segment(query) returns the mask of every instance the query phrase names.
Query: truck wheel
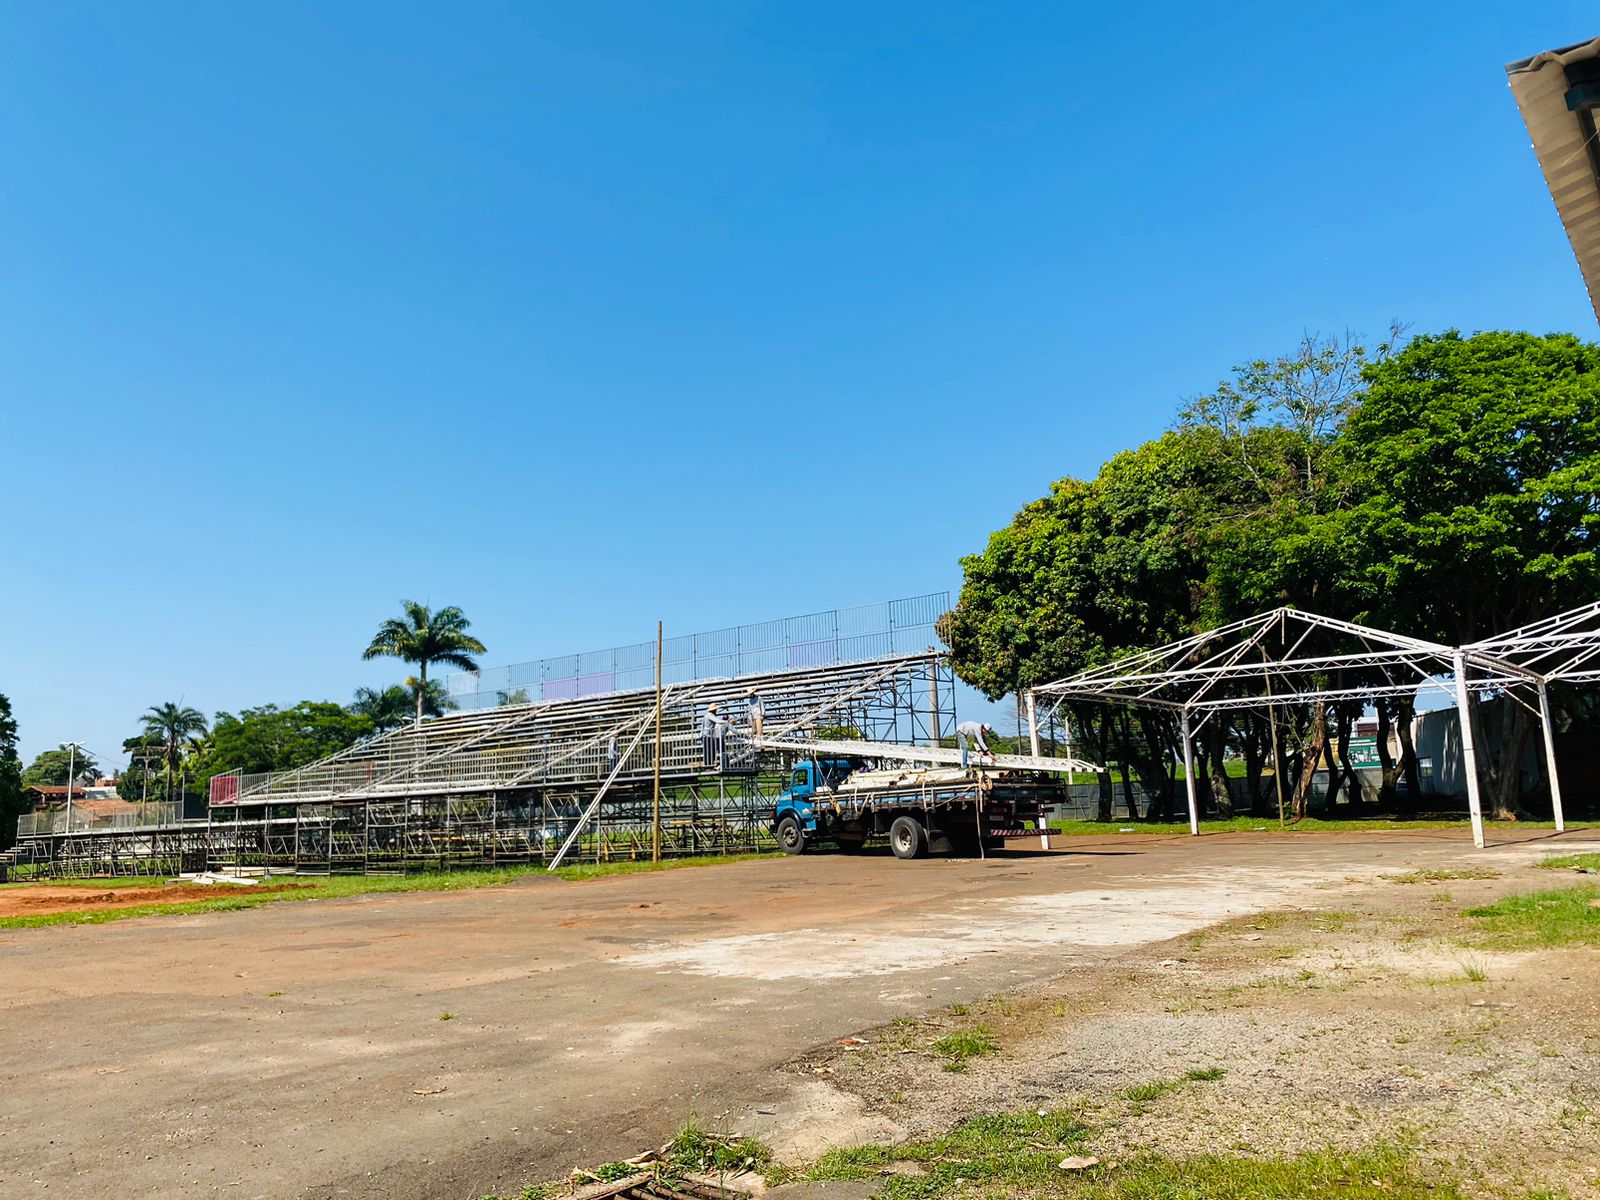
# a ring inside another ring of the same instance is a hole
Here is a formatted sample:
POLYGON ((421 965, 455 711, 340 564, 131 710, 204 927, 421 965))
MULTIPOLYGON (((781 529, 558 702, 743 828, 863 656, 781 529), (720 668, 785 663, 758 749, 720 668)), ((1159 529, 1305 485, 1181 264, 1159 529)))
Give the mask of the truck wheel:
POLYGON ((891 848, 897 858, 908 860, 924 856, 927 851, 927 835, 921 824, 909 816, 902 816, 895 819, 891 826, 889 837, 891 848))
POLYGON ((785 854, 796 855, 803 853, 806 847, 805 833, 797 819, 792 816, 786 816, 780 820, 776 828, 776 837, 779 847, 785 854))

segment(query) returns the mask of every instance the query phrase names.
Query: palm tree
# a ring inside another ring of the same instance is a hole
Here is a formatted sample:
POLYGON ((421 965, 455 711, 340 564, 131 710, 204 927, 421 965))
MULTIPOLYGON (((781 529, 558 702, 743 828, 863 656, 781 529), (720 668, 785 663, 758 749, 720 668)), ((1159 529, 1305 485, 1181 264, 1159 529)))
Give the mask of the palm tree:
MULTIPOLYGON (((415 677, 407 677, 403 684, 391 685, 382 689, 360 688, 356 690, 354 700, 348 707, 351 712, 368 717, 373 723, 375 733, 382 734, 398 728, 411 721, 417 698, 417 681, 415 677)), ((422 696, 424 716, 438 716, 451 709, 458 707, 438 680, 430 680, 422 696)))
POLYGON ((171 799, 173 772, 181 761, 181 753, 184 746, 194 746, 198 738, 208 733, 208 724, 202 713, 195 709, 178 703, 168 702, 151 708, 142 717, 144 736, 157 741, 163 746, 167 780, 167 799, 171 799))
POLYGON ((376 733, 381 734, 400 727, 411 720, 413 701, 406 688, 400 685, 391 685, 381 690, 363 687, 356 690, 354 701, 349 707, 352 712, 369 718, 372 722, 376 733))
POLYGON ((430 663, 442 663, 475 673, 480 669, 470 654, 487 652, 485 646, 466 631, 471 624, 458 607, 450 606, 432 612, 427 606, 408 600, 402 600, 405 619, 391 618, 383 622, 371 643, 363 653, 363 659, 370 660, 379 657, 394 657, 419 666, 417 682, 413 688, 416 704, 416 723, 420 726, 429 694, 427 674, 430 663))
POLYGON ((458 709, 459 705, 452 699, 443 683, 437 679, 422 681, 414 676, 409 676, 402 682, 405 692, 421 703, 423 716, 442 716, 445 712, 458 709))

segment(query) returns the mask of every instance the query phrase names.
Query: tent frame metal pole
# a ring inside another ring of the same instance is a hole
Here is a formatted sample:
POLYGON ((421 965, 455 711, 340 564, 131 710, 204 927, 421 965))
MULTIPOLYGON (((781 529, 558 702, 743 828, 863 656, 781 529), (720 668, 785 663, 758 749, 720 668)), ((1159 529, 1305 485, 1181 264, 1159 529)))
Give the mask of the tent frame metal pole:
POLYGON ((1470 697, 1465 654, 1459 648, 1453 655, 1455 674, 1454 686, 1462 746, 1464 771, 1474 844, 1476 848, 1482 849, 1485 845, 1485 837, 1471 713, 1470 697))
POLYGON ((1185 778, 1190 828, 1192 835, 1199 836, 1199 812, 1193 760, 1193 751, 1188 708, 1183 708, 1180 715, 1180 725, 1184 756, 1185 778))
POLYGON ((1538 687, 1539 714, 1541 722, 1555 829, 1558 834, 1565 831, 1564 817, 1554 740, 1554 731, 1546 684, 1541 682, 1538 687))

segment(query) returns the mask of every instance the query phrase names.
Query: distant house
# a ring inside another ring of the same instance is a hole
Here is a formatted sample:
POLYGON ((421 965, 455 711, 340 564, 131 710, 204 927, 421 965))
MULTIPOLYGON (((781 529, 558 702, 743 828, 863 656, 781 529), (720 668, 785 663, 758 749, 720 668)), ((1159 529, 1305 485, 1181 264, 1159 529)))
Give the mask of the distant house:
MULTIPOLYGON (((103 804, 107 802, 115 802, 108 811, 115 809, 116 803, 122 803, 114 778, 101 777, 90 783, 76 783, 71 788, 71 798, 74 806, 86 803, 103 804)), ((31 785, 21 789, 25 803, 35 809, 65 807, 69 790, 67 785, 31 785)))

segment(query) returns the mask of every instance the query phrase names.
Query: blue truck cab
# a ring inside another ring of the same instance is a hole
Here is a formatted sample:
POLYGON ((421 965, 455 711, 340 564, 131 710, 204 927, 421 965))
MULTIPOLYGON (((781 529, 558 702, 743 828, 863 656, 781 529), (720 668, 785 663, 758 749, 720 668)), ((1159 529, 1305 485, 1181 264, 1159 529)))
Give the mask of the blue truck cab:
POLYGON ((808 759, 794 764, 790 774, 789 786, 778 795, 772 822, 781 842, 786 831, 795 830, 808 842, 818 835, 817 797, 819 792, 827 792, 840 785, 854 769, 854 763, 847 759, 808 759))

